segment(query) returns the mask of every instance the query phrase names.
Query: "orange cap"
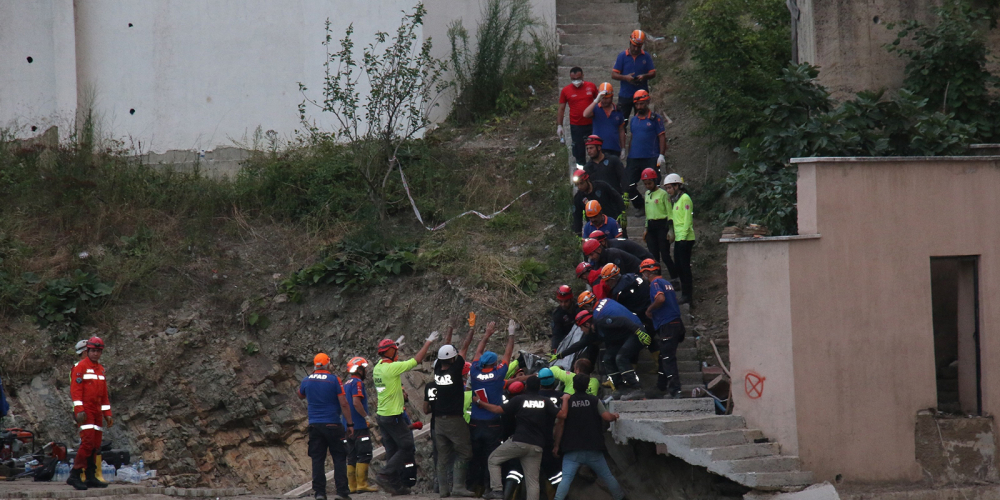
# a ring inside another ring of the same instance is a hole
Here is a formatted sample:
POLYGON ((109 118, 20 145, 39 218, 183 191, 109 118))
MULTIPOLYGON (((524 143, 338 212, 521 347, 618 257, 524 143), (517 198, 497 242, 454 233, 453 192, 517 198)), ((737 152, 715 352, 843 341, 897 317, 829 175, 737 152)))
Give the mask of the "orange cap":
POLYGON ((324 353, 319 353, 314 356, 314 367, 318 368, 318 367, 326 365, 330 363, 330 357, 324 353))

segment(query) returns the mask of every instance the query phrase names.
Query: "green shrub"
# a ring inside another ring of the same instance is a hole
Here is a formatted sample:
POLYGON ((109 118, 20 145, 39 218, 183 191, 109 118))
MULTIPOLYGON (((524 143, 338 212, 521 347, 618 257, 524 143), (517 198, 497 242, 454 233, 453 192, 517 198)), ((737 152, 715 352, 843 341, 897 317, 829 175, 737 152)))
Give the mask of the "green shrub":
POLYGON ((382 282, 386 277, 414 270, 416 256, 411 249, 374 250, 362 248, 355 248, 346 250, 342 247, 340 252, 328 256, 316 263, 297 271, 281 283, 280 292, 288 294, 290 300, 297 302, 301 300, 301 286, 338 285, 344 290, 382 282))
POLYGON ((537 291, 540 284, 549 270, 547 265, 532 258, 528 258, 520 261, 516 269, 511 270, 508 277, 515 285, 526 292, 533 293, 537 291))
POLYGON ((111 294, 114 285, 100 281, 95 275, 77 269, 71 276, 47 281, 38 295, 37 321, 40 326, 51 328, 60 340, 67 339, 81 327, 88 311, 96 307, 111 294))

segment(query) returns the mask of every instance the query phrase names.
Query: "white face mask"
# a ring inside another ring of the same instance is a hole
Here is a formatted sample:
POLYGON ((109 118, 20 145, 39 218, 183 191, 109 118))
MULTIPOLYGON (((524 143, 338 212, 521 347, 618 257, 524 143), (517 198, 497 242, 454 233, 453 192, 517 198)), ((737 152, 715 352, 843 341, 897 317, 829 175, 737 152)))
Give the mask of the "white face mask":
POLYGON ((583 80, 572 80, 571 82, 575 87, 579 87, 583 84, 583 80))

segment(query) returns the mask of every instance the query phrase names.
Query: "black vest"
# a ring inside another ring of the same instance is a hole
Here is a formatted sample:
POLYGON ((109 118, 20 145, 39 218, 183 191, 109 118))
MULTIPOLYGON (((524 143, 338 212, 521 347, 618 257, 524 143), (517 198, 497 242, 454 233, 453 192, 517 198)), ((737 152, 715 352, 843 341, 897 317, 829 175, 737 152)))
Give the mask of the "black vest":
POLYGON ((565 422, 560 450, 564 452, 577 451, 605 451, 604 435, 604 423, 598 408, 598 398, 592 395, 576 393, 571 396, 567 402, 568 412, 565 422))

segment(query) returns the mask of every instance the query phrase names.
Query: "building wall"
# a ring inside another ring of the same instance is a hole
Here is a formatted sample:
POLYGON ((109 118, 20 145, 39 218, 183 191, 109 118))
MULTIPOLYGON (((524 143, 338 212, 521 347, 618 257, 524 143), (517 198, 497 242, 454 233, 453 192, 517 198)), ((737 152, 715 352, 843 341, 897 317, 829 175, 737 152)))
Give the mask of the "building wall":
POLYGON ((935 0, 873 0, 862 2, 847 0, 797 0, 801 12, 798 41, 799 59, 820 67, 819 82, 824 85, 838 98, 846 98, 861 90, 898 89, 902 84, 905 59, 887 51, 883 45, 894 41, 896 30, 886 29, 888 23, 906 20, 933 21, 932 10, 939 2, 935 0))
MULTIPOLYGON (((917 411, 936 406, 930 257, 935 256, 980 255, 979 278, 983 412, 993 414, 1000 410, 1000 326, 1000 287, 1000 224, 992 215, 1000 210, 994 187, 1000 183, 1000 163, 996 157, 955 159, 913 158, 799 159, 800 177, 813 178, 815 192, 799 198, 799 205, 811 200, 819 239, 730 244, 730 280, 749 273, 742 267, 769 266, 767 259, 780 258, 787 252, 790 302, 773 293, 730 295, 730 302, 748 310, 785 309, 790 310, 797 448, 805 468, 816 472, 818 481, 841 477, 854 482, 920 480, 921 472, 915 459, 914 432, 917 411), (761 247, 754 259, 733 260, 751 246, 761 247)), ((733 347, 754 342, 754 357, 732 356, 734 376, 762 366, 781 371, 788 363, 780 357, 788 343, 778 336, 762 334, 771 320, 744 314, 739 319, 751 324, 736 326, 736 318, 731 318, 730 334, 733 347)), ((754 411, 760 415, 784 411, 785 400, 776 408, 754 411)), ((747 402, 737 398, 737 412, 750 415, 747 402)), ((765 288, 780 287, 783 272, 768 278, 780 284, 765 288)), ((764 426, 748 416, 751 425, 764 426)))

